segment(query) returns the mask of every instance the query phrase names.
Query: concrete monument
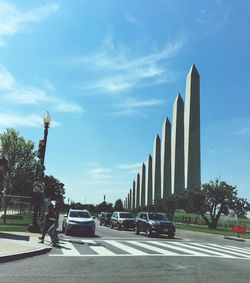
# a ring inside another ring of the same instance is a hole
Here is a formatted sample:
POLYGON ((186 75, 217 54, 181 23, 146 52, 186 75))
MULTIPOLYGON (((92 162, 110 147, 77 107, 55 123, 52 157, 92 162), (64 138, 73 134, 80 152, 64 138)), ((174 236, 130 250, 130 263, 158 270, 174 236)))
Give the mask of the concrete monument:
POLYGON ((153 165, 153 202, 154 202, 161 199, 161 141, 159 135, 157 135, 154 142, 154 146, 153 165))
POLYGON ((184 120, 184 149, 185 171, 185 188, 189 190, 199 190, 201 185, 200 152, 200 77, 195 65, 192 65, 186 80, 186 90, 184 120))
POLYGON ((182 98, 179 93, 175 100, 173 108, 172 134, 171 141, 171 145, 172 171, 172 193, 183 192, 185 187, 184 182, 184 103, 182 98))
POLYGON ((144 163, 142 164, 141 175, 141 179, 140 183, 141 187, 141 198, 140 205, 141 207, 145 207, 145 172, 146 168, 144 163))
POLYGON ((136 187, 136 208, 139 208, 140 206, 140 194, 141 196, 140 191, 140 175, 138 172, 137 176, 136 187))
POLYGON ((163 125, 162 132, 161 156, 161 198, 165 198, 170 195, 171 195, 171 125, 168 119, 166 119, 163 125))
POLYGON ((146 205, 151 205, 152 203, 152 157, 149 153, 147 161, 146 182, 146 205))

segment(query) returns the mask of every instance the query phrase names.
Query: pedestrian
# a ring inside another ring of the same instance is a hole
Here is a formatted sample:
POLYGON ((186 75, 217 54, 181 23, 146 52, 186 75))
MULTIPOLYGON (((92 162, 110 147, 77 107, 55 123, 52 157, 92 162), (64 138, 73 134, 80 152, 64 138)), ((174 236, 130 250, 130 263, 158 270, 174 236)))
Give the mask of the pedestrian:
POLYGON ((59 240, 58 238, 57 229, 59 225, 59 213, 57 207, 54 207, 53 212, 53 223, 50 227, 48 231, 49 236, 50 234, 52 245, 55 246, 56 246, 56 244, 59 240))
POLYGON ((46 234, 51 226, 53 225, 54 210, 53 205, 50 204, 48 207, 48 211, 46 215, 45 216, 45 220, 40 224, 43 224, 42 236, 38 238, 41 240, 40 243, 44 243, 44 239, 46 234))

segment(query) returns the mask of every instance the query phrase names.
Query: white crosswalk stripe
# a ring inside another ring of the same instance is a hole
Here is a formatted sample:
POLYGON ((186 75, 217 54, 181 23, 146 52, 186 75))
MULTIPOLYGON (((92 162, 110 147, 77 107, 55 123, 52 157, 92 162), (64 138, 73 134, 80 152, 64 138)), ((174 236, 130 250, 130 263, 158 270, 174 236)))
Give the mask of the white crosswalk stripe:
POLYGON ((181 256, 185 257, 189 256, 227 258, 238 259, 250 259, 250 252, 247 248, 241 247, 241 248, 234 246, 221 246, 216 244, 208 243, 185 242, 154 240, 124 240, 84 240, 74 243, 74 244, 68 241, 61 242, 59 249, 53 251, 49 256, 71 256, 76 257, 115 256, 123 257, 130 256, 181 256))
MULTIPOLYGON (((243 255, 250 256, 250 251, 244 250, 245 249, 240 249, 237 247, 223 247, 224 251, 227 251, 231 253, 231 254, 240 255, 240 254, 243 255)), ((207 244, 212 247, 219 248, 221 249, 221 246, 214 244, 207 244)))
POLYGON ((93 246, 90 246, 92 250, 96 252, 98 255, 103 256, 114 256, 115 254, 115 253, 108 249, 102 246, 98 245, 96 245, 96 242, 91 240, 87 240, 82 241, 82 242, 90 244, 93 244, 93 246))
POLYGON ((131 247, 127 245, 121 243, 117 241, 109 240, 110 241, 105 241, 108 243, 128 253, 135 255, 146 255, 148 254, 144 252, 137 249, 131 247))
POLYGON ((175 256, 179 254, 170 251, 155 247, 151 245, 139 242, 133 241, 128 241, 134 245, 136 245, 143 248, 153 251, 160 254, 168 255, 170 256, 175 255, 175 256))
POLYGON ((161 246, 171 248, 169 249, 175 250, 189 254, 195 256, 207 256, 206 254, 190 250, 187 245, 187 248, 183 247, 174 246, 173 244, 175 243, 171 242, 171 244, 168 243, 156 242, 153 244, 159 245, 161 246))
POLYGON ((64 242, 63 244, 63 248, 61 250, 64 256, 79 256, 80 254, 77 249, 76 249, 72 243, 68 242, 64 242))

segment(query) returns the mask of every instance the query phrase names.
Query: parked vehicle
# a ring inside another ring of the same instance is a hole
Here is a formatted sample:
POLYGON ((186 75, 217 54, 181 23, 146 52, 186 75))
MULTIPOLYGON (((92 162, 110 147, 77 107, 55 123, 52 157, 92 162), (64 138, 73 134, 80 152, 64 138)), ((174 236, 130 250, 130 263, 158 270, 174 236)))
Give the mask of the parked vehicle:
POLYGON ((110 225, 110 221, 111 219, 112 213, 107 212, 103 212, 100 216, 99 221, 100 219, 100 223, 101 227, 103 225, 105 226, 110 225))
POLYGON ((88 210, 80 210, 70 209, 68 214, 64 216, 62 227, 63 232, 67 235, 71 234, 73 232, 79 233, 88 234, 93 236, 95 233, 95 223, 91 215, 88 210))
POLYGON ((175 234, 176 231, 175 226, 172 221, 169 221, 166 216, 162 213, 152 212, 141 212, 136 216, 135 223, 135 233, 138 234, 141 232, 145 232, 148 237, 149 237, 154 234, 167 234, 169 238, 174 238, 175 234))
POLYGON ((128 212, 123 212, 115 211, 112 215, 110 222, 110 227, 112 230, 115 226, 119 230, 123 228, 127 230, 132 229, 134 230, 134 225, 135 223, 134 218, 132 214, 128 212))

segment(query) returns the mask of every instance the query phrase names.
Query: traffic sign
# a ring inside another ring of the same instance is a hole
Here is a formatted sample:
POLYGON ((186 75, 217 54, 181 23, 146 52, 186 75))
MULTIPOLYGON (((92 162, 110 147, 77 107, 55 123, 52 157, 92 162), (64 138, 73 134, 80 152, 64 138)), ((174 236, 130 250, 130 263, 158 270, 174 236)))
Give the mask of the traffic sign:
POLYGON ((33 192, 42 193, 44 192, 45 188, 45 182, 43 182, 35 181, 34 184, 33 188, 33 192))

